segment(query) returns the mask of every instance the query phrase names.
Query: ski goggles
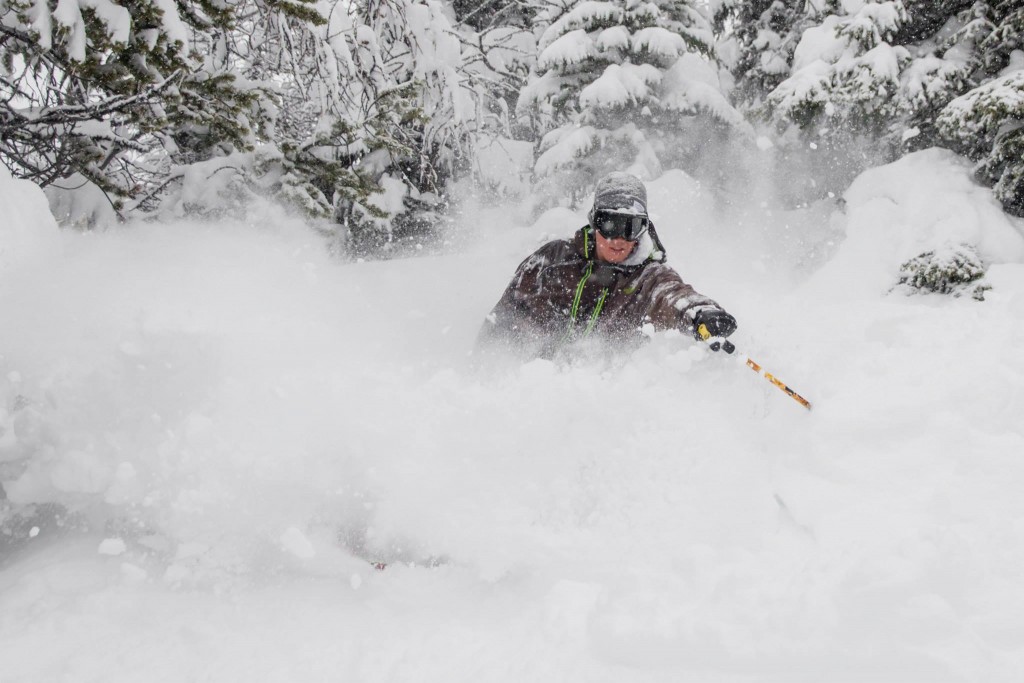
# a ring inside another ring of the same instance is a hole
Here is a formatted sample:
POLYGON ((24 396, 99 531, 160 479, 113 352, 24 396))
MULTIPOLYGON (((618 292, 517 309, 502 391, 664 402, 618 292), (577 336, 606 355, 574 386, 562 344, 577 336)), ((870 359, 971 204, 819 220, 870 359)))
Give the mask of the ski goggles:
POLYGON ((625 239, 631 241, 635 241, 647 231, 649 226, 649 221, 647 217, 633 214, 627 214, 604 211, 599 211, 594 214, 594 227, 607 239, 625 239))

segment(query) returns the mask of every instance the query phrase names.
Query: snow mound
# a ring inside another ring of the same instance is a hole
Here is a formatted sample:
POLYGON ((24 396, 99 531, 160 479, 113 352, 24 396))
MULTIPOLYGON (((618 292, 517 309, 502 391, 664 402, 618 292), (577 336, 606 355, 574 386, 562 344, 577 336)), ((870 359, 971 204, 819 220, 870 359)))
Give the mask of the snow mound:
POLYGON ((6 168, 0 165, 0 205, 3 211, 3 217, 0 221, 0 272, 46 254, 56 247, 58 227, 51 213, 44 193, 34 184, 25 180, 14 179, 6 168))
POLYGON ((889 291, 899 280, 901 265, 926 252, 946 249, 951 245, 967 244, 975 248, 986 265, 1024 262, 1024 238, 1021 221, 1004 214, 990 190, 973 183, 970 163, 946 150, 928 149, 909 155, 894 163, 867 171, 854 182, 846 193, 846 237, 832 260, 817 275, 813 283, 839 298, 870 298, 889 291))

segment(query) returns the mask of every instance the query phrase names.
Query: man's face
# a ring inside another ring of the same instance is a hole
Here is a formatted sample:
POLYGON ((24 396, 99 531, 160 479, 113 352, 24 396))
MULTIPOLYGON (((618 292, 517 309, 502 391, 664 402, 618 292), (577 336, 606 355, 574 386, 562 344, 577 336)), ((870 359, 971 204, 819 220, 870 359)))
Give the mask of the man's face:
POLYGON ((637 244, 637 242, 624 239, 610 239, 606 238, 598 231, 594 231, 596 244, 596 253, 598 260, 614 264, 622 263, 631 255, 637 244))

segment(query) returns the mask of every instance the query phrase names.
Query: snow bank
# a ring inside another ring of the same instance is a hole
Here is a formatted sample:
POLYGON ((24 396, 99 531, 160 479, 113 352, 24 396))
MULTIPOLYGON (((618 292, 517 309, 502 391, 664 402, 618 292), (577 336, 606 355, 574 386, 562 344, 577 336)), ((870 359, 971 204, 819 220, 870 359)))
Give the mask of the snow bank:
POLYGON ((925 252, 963 243, 975 246, 987 264, 1018 263, 1024 261, 1024 235, 1019 221, 1002 212, 990 190, 971 181, 970 163, 945 150, 929 149, 909 155, 892 164, 867 171, 857 179, 846 193, 846 238, 835 256, 815 280, 815 285, 826 289, 829 295, 841 298, 873 298, 890 290, 897 282, 901 264, 925 252))
POLYGON ((0 205, 3 209, 3 219, 0 223, 0 272, 20 265, 53 249, 57 240, 57 225, 48 207, 47 200, 42 191, 34 184, 28 181, 14 179, 6 168, 0 165, 0 205))

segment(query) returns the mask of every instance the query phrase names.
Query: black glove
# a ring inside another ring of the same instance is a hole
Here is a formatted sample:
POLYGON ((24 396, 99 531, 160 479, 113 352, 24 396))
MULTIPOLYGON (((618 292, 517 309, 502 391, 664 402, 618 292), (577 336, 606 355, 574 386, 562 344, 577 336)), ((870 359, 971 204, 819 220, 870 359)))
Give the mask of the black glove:
MULTIPOLYGON (((723 310, 715 308, 708 308, 698 312, 694 317, 694 335, 699 340, 706 341, 701 328, 703 327, 711 338, 717 337, 721 338, 728 337, 737 329, 737 323, 735 318, 723 310)), ((734 348, 732 343, 727 342, 722 346, 729 354, 734 348)), ((719 347, 718 342, 711 345, 712 350, 717 351, 719 347)))

